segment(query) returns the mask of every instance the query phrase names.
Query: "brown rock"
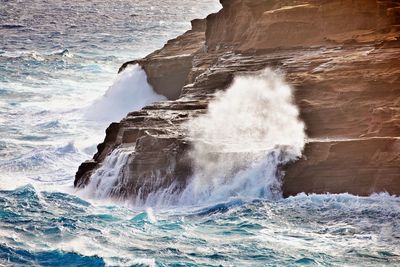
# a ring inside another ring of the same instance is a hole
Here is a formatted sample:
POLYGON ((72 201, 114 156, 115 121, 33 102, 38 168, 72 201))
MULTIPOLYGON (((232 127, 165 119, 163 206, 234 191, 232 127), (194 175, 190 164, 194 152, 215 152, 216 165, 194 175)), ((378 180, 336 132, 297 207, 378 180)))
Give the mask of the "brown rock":
POLYGON ((399 37, 399 32, 391 32, 392 27, 398 24, 398 4, 391 1, 361 0, 350 1, 334 0, 311 0, 287 1, 275 0, 271 1, 255 0, 226 0, 221 2, 224 7, 219 13, 210 16, 207 20, 206 43, 209 49, 217 50, 226 45, 233 46, 242 51, 249 50, 260 50, 274 48, 304 47, 315 46, 331 46, 346 43, 354 43, 373 42, 379 40, 388 40, 399 37))
POLYGON ((204 30, 205 32, 205 21, 200 19, 192 20, 192 29, 180 36, 167 42, 163 48, 152 53, 143 59, 127 62, 122 65, 119 71, 121 71, 131 64, 140 64, 147 73, 149 82, 153 87, 156 92, 165 96, 172 101, 180 97, 182 87, 187 83, 187 78, 190 71, 191 71, 193 58, 196 52, 204 47, 205 39, 204 30))
POLYGON ((387 192, 391 194, 399 194, 400 190, 400 138, 388 138, 373 138, 353 140, 331 141, 311 141, 306 147, 303 158, 297 162, 287 166, 283 191, 285 196, 295 195, 300 192, 311 193, 340 193, 347 192, 358 195, 367 195, 376 192, 387 192))

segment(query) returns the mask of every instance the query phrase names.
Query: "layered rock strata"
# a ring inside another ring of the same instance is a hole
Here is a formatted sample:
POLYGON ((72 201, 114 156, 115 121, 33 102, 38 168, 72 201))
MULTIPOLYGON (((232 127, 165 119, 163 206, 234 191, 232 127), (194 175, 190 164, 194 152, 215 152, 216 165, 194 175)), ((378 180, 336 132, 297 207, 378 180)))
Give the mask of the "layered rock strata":
POLYGON ((191 147, 191 141, 182 124, 193 117, 206 112, 208 103, 213 98, 216 91, 226 89, 236 74, 253 72, 269 67, 284 72, 288 81, 295 89, 295 101, 301 112, 301 119, 305 122, 309 139, 302 158, 284 167, 283 194, 287 196, 302 192, 311 193, 335 193, 346 192, 362 195, 385 191, 400 196, 400 4, 396 1, 355 0, 221 0, 223 8, 217 13, 192 23, 193 29, 166 44, 163 48, 142 59, 125 63, 120 70, 131 64, 140 64, 147 73, 149 82, 157 92, 168 97, 169 101, 155 103, 139 111, 130 113, 121 122, 111 124, 106 133, 106 137, 93 159, 82 164, 76 175, 75 186, 82 187, 88 183, 91 174, 113 150, 121 146, 131 148, 132 152, 127 165, 123 171, 119 186, 113 192, 115 197, 145 198, 149 194, 174 182, 184 187, 192 172, 191 163, 186 155, 191 147))

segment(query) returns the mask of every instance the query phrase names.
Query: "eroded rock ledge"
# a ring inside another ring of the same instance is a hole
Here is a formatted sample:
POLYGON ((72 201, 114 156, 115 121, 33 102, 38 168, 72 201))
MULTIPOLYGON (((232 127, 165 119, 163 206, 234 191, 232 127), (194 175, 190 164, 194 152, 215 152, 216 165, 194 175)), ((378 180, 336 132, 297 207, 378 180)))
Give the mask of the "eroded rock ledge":
POLYGON ((161 49, 142 59, 125 63, 121 69, 130 64, 139 63, 147 73, 149 81, 157 92, 168 97, 170 101, 153 104, 140 111, 130 113, 121 122, 111 124, 106 133, 106 137, 93 159, 82 164, 76 175, 75 186, 82 187, 87 183, 93 170, 99 167, 106 156, 119 146, 131 147, 134 152, 122 174, 121 183, 112 193, 117 197, 144 197, 149 193, 178 181, 183 187, 191 173, 191 165, 186 156, 191 144, 186 132, 180 125, 191 118, 205 112, 209 101, 215 92, 227 87, 235 74, 260 70, 268 66, 285 72, 287 79, 295 88, 295 100, 301 111, 301 117, 306 124, 309 141, 305 149, 303 158, 285 167, 286 174, 283 181, 283 194, 287 196, 299 193, 347 192, 359 195, 368 195, 374 192, 386 191, 400 196, 400 5, 397 1, 355 0, 221 0, 223 10, 204 19, 192 22, 193 29, 170 41, 161 49))

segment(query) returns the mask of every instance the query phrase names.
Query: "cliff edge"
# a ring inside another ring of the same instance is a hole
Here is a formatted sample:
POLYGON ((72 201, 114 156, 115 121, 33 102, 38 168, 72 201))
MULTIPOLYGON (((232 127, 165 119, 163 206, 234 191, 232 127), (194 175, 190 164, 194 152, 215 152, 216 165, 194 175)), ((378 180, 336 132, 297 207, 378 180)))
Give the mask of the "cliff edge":
POLYGON ((130 113, 120 122, 111 124, 107 130, 104 142, 98 146, 98 151, 93 159, 82 164, 76 174, 75 187, 83 187, 90 181, 90 176, 102 163, 107 155, 120 146, 132 151, 129 160, 111 194, 119 198, 145 198, 151 193, 175 183, 184 188, 193 170, 187 154, 191 147, 191 141, 182 125, 190 119, 206 112, 209 101, 215 97, 215 92, 226 89, 231 83, 234 75, 258 71, 267 67, 284 71, 287 80, 295 89, 295 102, 300 109, 300 116, 307 128, 308 139, 302 158, 283 167, 283 195, 287 196, 301 193, 337 193, 346 192, 358 195, 368 195, 374 192, 387 192, 400 196, 400 5, 399 1, 355 0, 220 0, 223 7, 218 13, 209 15, 206 19, 192 21, 192 30, 167 43, 164 47, 143 59, 127 62, 120 68, 121 72, 128 64, 140 64, 147 74, 149 82, 157 92, 166 96, 170 101, 155 103, 139 111, 130 113))

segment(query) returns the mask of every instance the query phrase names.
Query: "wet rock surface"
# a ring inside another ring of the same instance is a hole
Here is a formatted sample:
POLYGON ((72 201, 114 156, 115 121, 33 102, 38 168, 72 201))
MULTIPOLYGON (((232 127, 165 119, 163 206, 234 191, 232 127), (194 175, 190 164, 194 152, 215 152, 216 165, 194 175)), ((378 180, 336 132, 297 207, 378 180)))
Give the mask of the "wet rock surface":
POLYGON ((91 174, 114 149, 121 146, 133 149, 123 173, 122 182, 114 192, 115 196, 123 198, 134 197, 144 198, 150 193, 175 183, 183 188, 192 172, 191 164, 187 156, 192 144, 184 124, 190 119, 206 112, 208 103, 217 91, 226 89, 235 75, 252 73, 269 67, 284 73, 288 82, 295 88, 295 101, 301 112, 301 119, 305 122, 309 139, 302 158, 284 167, 283 194, 287 196, 299 193, 347 192, 359 195, 368 195, 373 192, 387 191, 393 194, 400 194, 400 26, 399 3, 395 1, 305 1, 222 0, 223 9, 204 20, 194 20, 192 30, 169 42, 161 49, 143 59, 126 62, 120 70, 131 64, 139 63, 147 73, 149 82, 157 92, 168 97, 169 101, 155 103, 139 111, 131 113, 120 122, 111 124, 106 133, 106 137, 93 159, 82 164, 76 175, 75 186, 82 187, 88 183, 91 174))

